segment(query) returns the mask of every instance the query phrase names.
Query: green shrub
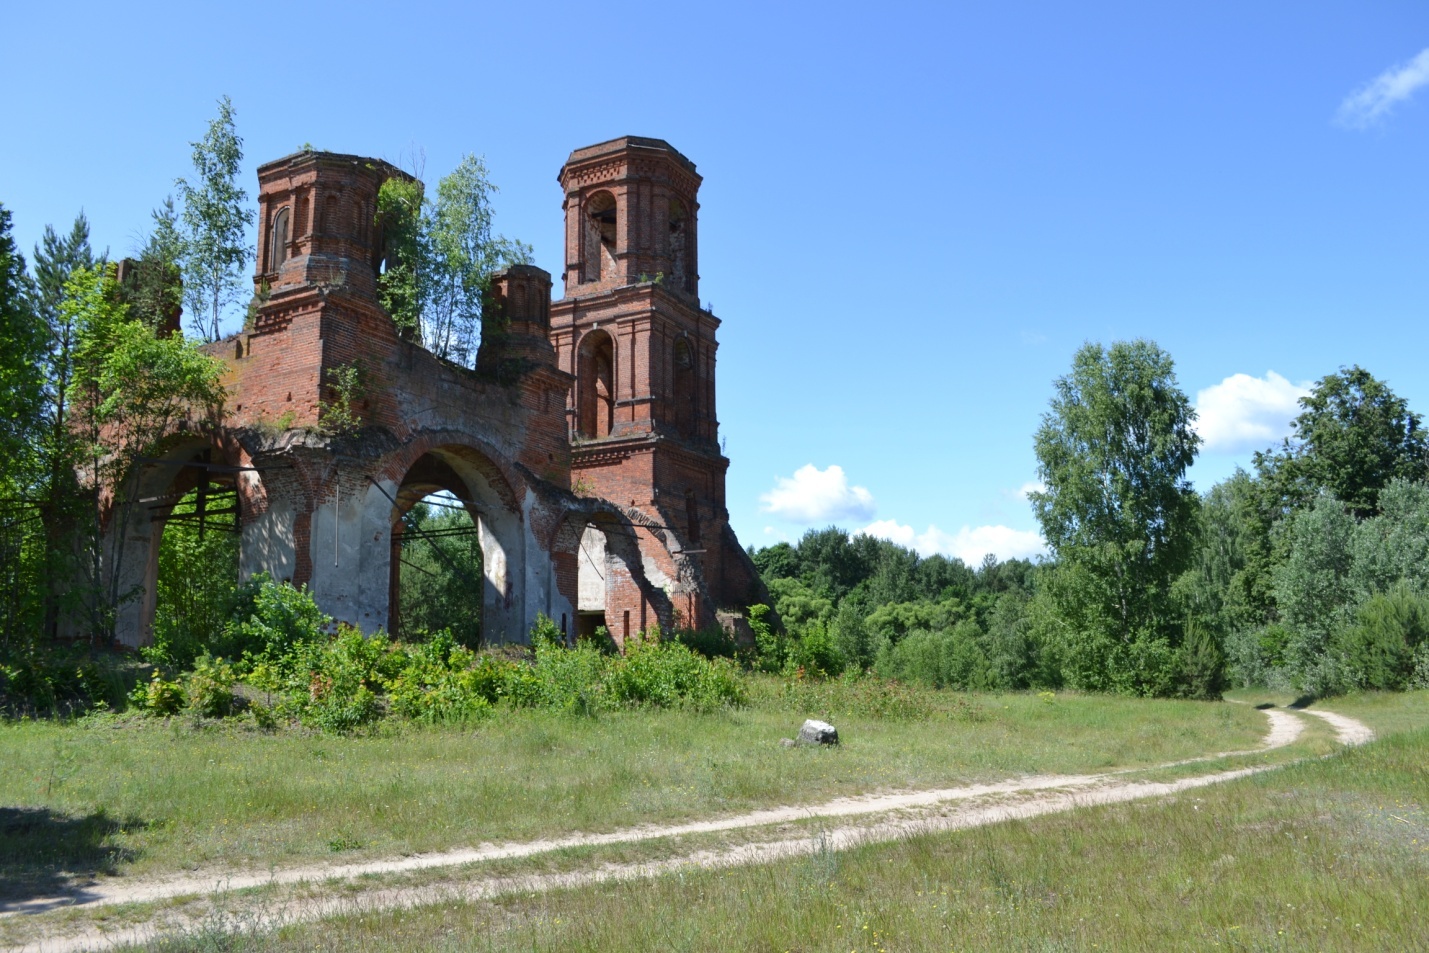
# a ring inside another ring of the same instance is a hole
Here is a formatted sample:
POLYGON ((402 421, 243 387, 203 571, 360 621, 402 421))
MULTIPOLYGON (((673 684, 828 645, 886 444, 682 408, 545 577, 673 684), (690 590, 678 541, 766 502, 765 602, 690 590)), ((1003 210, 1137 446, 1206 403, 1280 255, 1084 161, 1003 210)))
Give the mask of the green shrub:
POLYGON ((720 625, 716 624, 699 629, 682 629, 675 633, 673 640, 708 659, 723 658, 735 658, 739 647, 733 634, 720 625))
POLYGON ((816 620, 805 624, 793 647, 791 655, 792 664, 808 674, 820 677, 836 677, 842 673, 845 667, 845 660, 827 626, 821 621, 816 620))
POLYGON ((1429 640, 1429 600, 1402 583, 1387 592, 1371 596, 1356 613, 1356 624, 1341 631, 1333 641, 1333 650, 1338 656, 1347 686, 1355 688, 1383 690, 1402 690, 1409 685, 1416 672, 1416 651, 1429 640))
POLYGON ((183 680, 183 688, 186 702, 191 710, 204 717, 219 718, 226 717, 232 712, 234 700, 233 686, 236 680, 232 666, 222 659, 215 659, 205 652, 194 659, 193 668, 183 680))
POLYGON ((629 707, 674 707, 682 705, 707 710, 730 704, 743 704, 745 699, 735 667, 727 660, 707 660, 684 645, 673 641, 661 641, 658 626, 650 632, 627 640, 624 657, 615 660, 604 687, 613 704, 629 707))
POLYGON ((296 661, 295 649, 324 644, 332 620, 320 610, 306 587, 298 589, 284 583, 276 583, 265 577, 257 581, 252 597, 251 610, 232 624, 236 632, 235 641, 242 649, 233 655, 241 654, 253 660, 277 661, 281 659, 296 661))
POLYGON ((951 629, 936 632, 912 631, 895 643, 886 643, 876 662, 876 672, 883 677, 915 682, 935 688, 952 688, 960 690, 985 690, 992 687, 993 671, 980 642, 981 632, 972 620, 965 620, 951 629))
POLYGON ((149 714, 160 716, 177 714, 184 706, 186 699, 183 687, 178 681, 165 679, 156 667, 149 682, 136 687, 129 699, 140 709, 149 714))
POLYGON ((394 713, 425 723, 457 723, 469 721, 489 713, 493 702, 500 696, 500 684, 505 673, 486 665, 479 669, 473 665, 476 656, 470 650, 457 645, 451 631, 443 629, 431 637, 426 643, 408 648, 401 671, 387 682, 387 693, 394 713))

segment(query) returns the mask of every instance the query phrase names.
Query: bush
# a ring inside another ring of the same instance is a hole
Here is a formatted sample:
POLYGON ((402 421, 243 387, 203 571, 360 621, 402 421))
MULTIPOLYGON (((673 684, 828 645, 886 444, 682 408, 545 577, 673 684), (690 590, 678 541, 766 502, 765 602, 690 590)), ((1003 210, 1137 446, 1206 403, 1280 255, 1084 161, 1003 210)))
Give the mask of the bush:
POLYGON ((1404 690, 1416 675, 1416 651, 1429 640, 1429 601, 1401 582, 1388 592, 1371 596, 1356 613, 1356 624, 1341 631, 1334 640, 1333 649, 1338 656, 1347 687, 1383 690, 1404 690))
POLYGON ((234 700, 233 686, 236 679, 232 666, 222 659, 215 659, 205 652, 195 659, 193 670, 184 678, 183 691, 189 708, 203 717, 219 718, 228 716, 232 712, 234 700))
POLYGON ((960 690, 985 690, 993 687, 993 671, 980 642, 982 633, 974 622, 966 620, 950 630, 909 632, 898 641, 887 643, 881 651, 875 667, 878 674, 884 677, 915 682, 935 688, 952 688, 960 690))
POLYGON ((326 633, 332 622, 318 607, 306 587, 297 589, 287 584, 274 582, 265 576, 257 579, 253 589, 251 607, 245 617, 241 615, 230 627, 235 632, 233 657, 241 655, 257 660, 296 659, 294 650, 306 646, 316 646, 326 641, 326 633))
POLYGON ((682 644, 662 641, 656 627, 651 632, 627 641, 623 658, 617 659, 609 672, 605 687, 612 703, 629 707, 674 707, 683 704, 706 711, 727 704, 740 705, 745 701, 737 672, 728 660, 711 660, 703 658, 682 644))
POLYGON ((164 679, 156 667, 149 682, 136 687, 130 698, 139 709, 149 714, 160 716, 176 715, 184 706, 186 699, 183 687, 178 681, 164 679))

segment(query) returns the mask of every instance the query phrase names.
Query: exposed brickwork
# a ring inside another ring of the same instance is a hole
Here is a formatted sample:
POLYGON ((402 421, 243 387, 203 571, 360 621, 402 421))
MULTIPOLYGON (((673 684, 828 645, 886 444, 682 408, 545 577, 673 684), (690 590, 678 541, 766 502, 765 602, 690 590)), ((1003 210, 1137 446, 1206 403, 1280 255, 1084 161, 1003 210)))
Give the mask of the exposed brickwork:
MULTIPOLYGON (((394 624, 399 516, 424 495, 442 488, 461 498, 480 525, 484 562, 484 626, 491 638, 521 638, 539 610, 576 631, 581 535, 593 528, 604 535, 605 623, 618 640, 655 622, 714 623, 717 608, 742 608, 756 595, 757 577, 728 525, 714 391, 717 318, 698 306, 696 173, 693 164, 660 140, 627 138, 575 151, 561 171, 567 221, 566 297, 552 304, 550 275, 533 266, 516 266, 495 277, 475 371, 443 361, 401 335, 377 299, 384 247, 376 200, 383 181, 406 174, 376 159, 314 152, 300 153, 260 166, 255 313, 243 333, 209 347, 227 362, 228 411, 217 439, 222 459, 239 470, 243 569, 309 585, 328 614, 368 629, 394 624), (363 381, 353 407, 361 428, 347 433, 324 432, 323 409, 336 399, 333 372, 356 366, 363 381)), ((115 542, 152 565, 159 535, 115 542)), ((120 636, 132 643, 145 642, 152 597, 120 636)), ((177 480, 146 492, 175 500, 187 486, 177 480)), ((171 451, 180 465, 201 447, 191 441, 171 451)))

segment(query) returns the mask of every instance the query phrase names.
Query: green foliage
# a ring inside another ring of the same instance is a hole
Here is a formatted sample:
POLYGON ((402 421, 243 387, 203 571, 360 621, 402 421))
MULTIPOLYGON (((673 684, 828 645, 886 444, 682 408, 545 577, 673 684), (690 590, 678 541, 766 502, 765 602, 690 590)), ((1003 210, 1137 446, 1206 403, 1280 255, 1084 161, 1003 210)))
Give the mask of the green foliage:
POLYGON ((982 646, 983 634, 974 621, 966 620, 949 629, 938 631, 911 631, 896 642, 888 642, 880 652, 875 667, 877 674, 887 678, 915 682, 935 688, 950 688, 964 691, 985 690, 994 687, 994 672, 982 646))
POLYGON ((497 316, 482 313, 492 273, 508 265, 531 262, 531 247, 492 233, 491 198, 496 192, 482 158, 467 154, 453 171, 438 182, 434 200, 428 200, 420 183, 394 177, 383 184, 379 192, 378 221, 385 237, 385 267, 379 278, 379 298, 404 335, 411 337, 439 357, 469 367, 474 365, 481 336, 503 331, 492 325, 497 316))
POLYGON ((815 620, 805 626, 793 648, 791 661, 796 668, 810 675, 822 677, 835 677, 841 674, 846 666, 846 660, 840 651, 838 645, 827 624, 821 620, 815 620))
POLYGON ((1081 631, 1075 634, 1071 683, 1080 687, 1160 694, 1167 683, 1166 670, 1141 671, 1142 661, 1163 658, 1178 635, 1169 606, 1172 581, 1189 566, 1198 501, 1185 476, 1200 441, 1192 428, 1194 409, 1177 385, 1171 358, 1150 341, 1116 342, 1109 350, 1090 343, 1076 353, 1071 374, 1055 381, 1055 393, 1034 444, 1046 490, 1029 496, 1046 540, 1056 556, 1059 569, 1073 574, 1054 590, 1062 611, 1081 631), (1114 661, 1106 672, 1096 672, 1086 648, 1114 661))
POLYGON ((186 699, 184 689, 180 682, 163 678, 161 673, 156 667, 149 682, 136 687, 130 699, 141 711, 158 716, 168 716, 176 714, 183 709, 186 699))
POLYGON ((234 622, 245 657, 255 661, 267 662, 284 672, 295 672, 297 658, 307 654, 309 648, 324 641, 332 620, 320 610, 305 587, 299 589, 272 581, 265 576, 255 577, 256 585, 249 613, 234 622))
POLYGON ((1284 442, 1279 452, 1256 454, 1256 464, 1272 503, 1281 513, 1301 509, 1325 493, 1341 501, 1356 518, 1364 518, 1379 512, 1379 492, 1393 480, 1423 480, 1429 460, 1429 440, 1423 431, 1421 416, 1409 410, 1407 402, 1361 367, 1355 365, 1322 378, 1301 402, 1303 410, 1293 423, 1293 436, 1284 442))
POLYGON ((1333 693, 1343 684, 1333 656, 1328 652, 1332 632, 1348 623, 1352 609, 1350 602, 1351 539, 1355 529, 1354 521, 1339 501, 1323 496, 1288 520, 1281 530, 1288 556, 1272 573, 1276 601, 1282 621, 1293 634, 1285 649, 1284 663, 1289 669, 1293 685, 1315 694, 1333 693))
POLYGON ((202 716, 212 718, 222 718, 232 713, 234 702, 233 687, 237 677, 231 664, 220 658, 216 659, 206 653, 197 657, 183 681, 184 699, 191 710, 202 716))
POLYGON ((237 582, 239 538, 234 513, 207 514, 202 534, 196 521, 180 518, 197 512, 197 492, 192 490, 175 507, 165 525, 160 545, 152 645, 144 650, 145 657, 153 663, 186 669, 203 652, 235 659, 241 655, 243 648, 230 621, 251 600, 261 580, 252 580, 243 587, 237 582))
POLYGON ((226 95, 218 101, 218 115, 211 121, 202 140, 192 143, 195 182, 182 178, 175 180, 183 205, 183 294, 189 305, 191 325, 202 338, 212 342, 220 337, 220 322, 225 309, 240 299, 245 276, 244 267, 253 252, 246 242, 246 230, 254 221, 254 212, 246 207, 247 194, 237 183, 242 161, 242 138, 237 135, 232 102, 226 95))
POLYGON ((1337 633, 1334 648, 1345 683, 1350 688, 1378 690, 1403 690, 1412 685, 1416 675, 1416 654, 1429 640, 1429 599, 1401 581, 1388 591, 1372 596, 1359 607, 1354 624, 1337 633))
POLYGON ((344 436, 357 432, 363 424, 359 406, 365 392, 363 369, 358 362, 335 366, 327 369, 327 390, 319 411, 318 429, 327 436, 344 436))
POLYGON ((377 279, 379 300, 404 336, 415 338, 420 334, 424 253, 422 245, 421 214, 424 193, 420 182, 394 176, 379 187, 375 216, 384 241, 382 268, 377 279))
POLYGON ((448 629, 460 644, 474 648, 481 644, 482 599, 485 584, 481 546, 472 517, 465 510, 419 503, 407 515, 400 553, 402 568, 399 598, 400 635, 407 640, 420 640, 422 633, 448 629))

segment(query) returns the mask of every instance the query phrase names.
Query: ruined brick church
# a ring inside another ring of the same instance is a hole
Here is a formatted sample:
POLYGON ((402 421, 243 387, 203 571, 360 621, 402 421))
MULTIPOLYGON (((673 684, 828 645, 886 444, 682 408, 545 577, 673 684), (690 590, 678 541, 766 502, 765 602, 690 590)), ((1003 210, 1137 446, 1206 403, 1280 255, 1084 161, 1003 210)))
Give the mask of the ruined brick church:
POLYGON ((698 174, 694 164, 661 139, 625 137, 574 151, 559 172, 565 218, 564 295, 553 303, 551 275, 531 265, 514 266, 494 275, 476 368, 458 367, 404 338, 377 299, 385 245, 376 203, 383 181, 406 174, 382 161, 306 150, 259 167, 256 314, 243 332, 208 348, 227 363, 225 416, 217 431, 178 435, 142 465, 113 509, 133 518, 109 520, 108 551, 122 590, 139 594, 122 604, 116 632, 123 643, 140 646, 151 639, 160 538, 169 512, 191 490, 230 497, 240 536, 240 576, 263 572, 309 589, 325 613, 368 631, 397 628, 403 517, 420 499, 443 490, 472 516, 482 557, 482 632, 485 642, 523 641, 538 613, 547 614, 571 637, 604 624, 618 642, 650 625, 737 626, 744 609, 758 598, 758 575, 729 525, 716 408, 716 317, 698 303, 698 174), (362 384, 350 408, 358 423, 336 436, 319 422, 335 397, 333 370, 360 367, 362 384))

